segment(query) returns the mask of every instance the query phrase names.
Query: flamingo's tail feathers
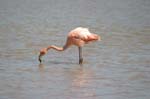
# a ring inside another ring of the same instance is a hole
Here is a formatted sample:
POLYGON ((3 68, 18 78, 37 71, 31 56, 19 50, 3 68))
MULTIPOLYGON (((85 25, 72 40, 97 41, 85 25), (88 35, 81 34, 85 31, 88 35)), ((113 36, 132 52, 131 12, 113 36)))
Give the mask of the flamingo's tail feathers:
POLYGON ((96 41, 101 40, 100 36, 96 34, 92 34, 90 37, 89 35, 87 41, 96 41))

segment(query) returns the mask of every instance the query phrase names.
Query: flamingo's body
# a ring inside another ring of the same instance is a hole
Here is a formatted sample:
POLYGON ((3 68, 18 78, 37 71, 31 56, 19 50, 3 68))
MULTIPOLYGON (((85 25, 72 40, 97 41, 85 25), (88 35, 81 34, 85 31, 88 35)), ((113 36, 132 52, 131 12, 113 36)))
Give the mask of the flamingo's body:
POLYGON ((88 29, 87 28, 79 27, 69 32, 69 35, 68 33, 66 44, 62 47, 57 47, 53 45, 50 46, 46 48, 41 49, 39 57, 39 61, 41 62, 41 56, 45 55, 48 51, 50 49, 54 49, 58 51, 63 51, 65 50, 72 45, 74 45, 78 47, 79 49, 79 64, 82 64, 83 60, 82 55, 82 45, 83 47, 85 43, 86 44, 90 42, 100 40, 100 36, 99 36, 96 34, 90 33, 88 29))

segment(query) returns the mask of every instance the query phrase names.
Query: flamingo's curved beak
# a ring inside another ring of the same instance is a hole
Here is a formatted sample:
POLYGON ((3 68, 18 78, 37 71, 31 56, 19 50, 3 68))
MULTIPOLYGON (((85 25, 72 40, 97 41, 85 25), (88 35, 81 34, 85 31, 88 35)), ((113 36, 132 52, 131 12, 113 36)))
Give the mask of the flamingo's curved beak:
POLYGON ((39 59, 38 57, 40 64, 42 61, 41 57, 43 56, 40 52, 39 59))

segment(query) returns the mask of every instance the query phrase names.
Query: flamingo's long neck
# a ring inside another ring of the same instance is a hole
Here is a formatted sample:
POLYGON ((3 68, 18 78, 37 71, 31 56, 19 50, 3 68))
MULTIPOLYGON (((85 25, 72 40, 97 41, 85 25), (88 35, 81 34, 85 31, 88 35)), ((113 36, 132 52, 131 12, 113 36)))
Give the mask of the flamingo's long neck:
POLYGON ((40 64, 42 62, 41 57, 46 54, 48 50, 53 49, 59 51, 63 51, 69 47, 68 45, 62 46, 64 47, 58 47, 53 45, 51 46, 50 46, 45 49, 45 48, 42 50, 41 51, 39 57, 40 64))
POLYGON ((67 49, 69 47, 66 45, 62 46, 64 47, 59 47, 52 45, 48 47, 47 50, 52 49, 59 51, 63 51, 67 49))

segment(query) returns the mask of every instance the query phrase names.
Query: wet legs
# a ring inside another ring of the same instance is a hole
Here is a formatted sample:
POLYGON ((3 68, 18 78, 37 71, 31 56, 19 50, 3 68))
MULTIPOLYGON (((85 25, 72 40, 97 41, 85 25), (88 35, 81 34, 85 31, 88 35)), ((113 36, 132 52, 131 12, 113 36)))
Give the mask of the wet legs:
POLYGON ((78 47, 79 49, 79 64, 82 64, 83 62, 82 51, 82 47, 78 47))

